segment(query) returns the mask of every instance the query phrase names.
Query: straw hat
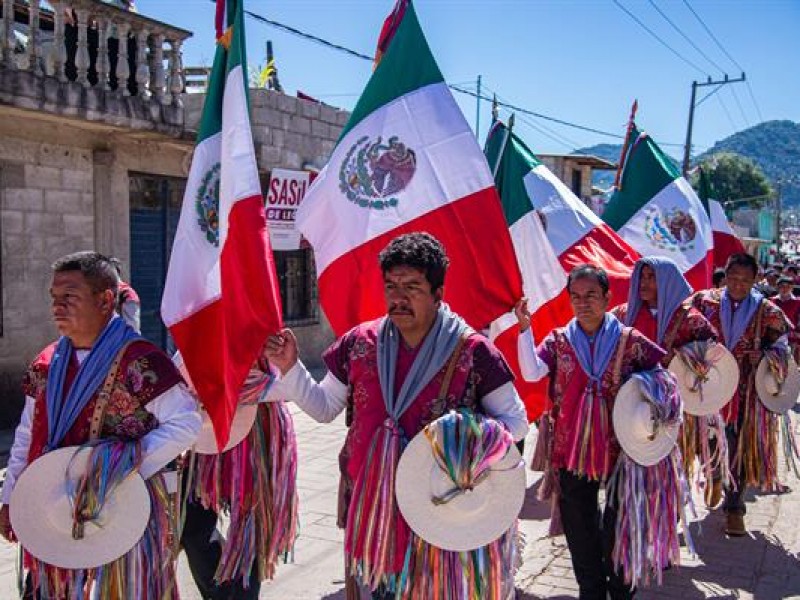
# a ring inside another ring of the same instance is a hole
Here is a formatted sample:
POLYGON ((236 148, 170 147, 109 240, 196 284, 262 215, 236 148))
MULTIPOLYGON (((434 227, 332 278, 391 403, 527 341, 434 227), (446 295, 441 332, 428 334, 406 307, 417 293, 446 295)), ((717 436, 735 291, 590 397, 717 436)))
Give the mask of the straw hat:
MULTIPOLYGON (((252 430, 258 411, 258 404, 240 404, 237 408, 232 422, 229 440, 223 451, 230 450, 241 442, 252 430)), ((213 426, 207 412, 201 408, 202 420, 202 427, 199 435, 194 445, 194 451, 200 454, 214 455, 220 453, 218 448, 213 426)))
POLYGON ((684 405, 684 411, 689 414, 699 416, 715 414, 732 399, 739 381, 739 368, 734 356, 723 344, 708 342, 705 347, 704 355, 706 362, 711 364, 706 381, 701 383, 697 390, 692 389, 695 383, 695 375, 690 369, 682 357, 677 353, 670 363, 668 369, 675 375, 684 405))
POLYGON ((621 388, 616 398, 612 414, 614 431, 622 448, 631 459, 642 466, 651 466, 656 464, 668 455, 675 447, 679 431, 680 423, 664 424, 655 425, 653 406, 645 394, 642 386, 636 377, 632 377, 621 388))
POLYGON ((756 371, 755 384, 757 393, 762 403, 769 410, 774 413, 785 414, 796 404, 800 390, 800 372, 793 357, 789 354, 788 361, 789 361, 786 378, 783 384, 779 386, 769 368, 768 361, 764 357, 760 362, 756 371))
POLYGON ((16 483, 10 502, 10 518, 13 529, 23 547, 34 556, 47 564, 70 569, 84 569, 98 567, 113 561, 128 552, 142 538, 149 519, 151 507, 149 494, 144 481, 138 473, 133 472, 108 494, 97 521, 84 523, 84 533, 81 539, 73 539, 72 531, 73 527, 72 508, 66 485, 66 476, 75 483, 86 470, 90 448, 79 449, 75 446, 54 450, 40 457, 25 469, 16 483))
POLYGON ((414 437, 401 456, 396 475, 396 497, 400 511, 413 531, 432 546, 451 551, 467 551, 487 545, 500 537, 512 526, 523 505, 526 487, 526 477, 524 463, 516 447, 511 445, 505 457, 492 466, 488 476, 471 490, 467 490, 443 504, 435 504, 432 499, 454 489, 454 483, 435 461, 429 441, 423 431, 414 437))

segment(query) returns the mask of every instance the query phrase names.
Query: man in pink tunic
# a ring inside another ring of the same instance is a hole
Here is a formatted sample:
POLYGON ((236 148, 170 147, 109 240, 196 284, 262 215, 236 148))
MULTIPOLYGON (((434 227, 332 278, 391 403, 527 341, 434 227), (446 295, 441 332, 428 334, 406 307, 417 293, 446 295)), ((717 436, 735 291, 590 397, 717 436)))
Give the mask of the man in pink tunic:
POLYGON ((398 510, 393 491, 395 469, 405 444, 427 425, 452 409, 467 408, 496 419, 510 431, 515 441, 524 438, 528 428, 525 409, 512 384, 513 377, 500 352, 484 337, 474 332, 443 303, 445 273, 449 261, 440 242, 426 233, 415 233, 398 236, 379 254, 388 316, 358 325, 335 342, 322 356, 329 370, 322 382, 316 384, 297 357, 297 341, 289 328, 268 340, 267 357, 282 375, 269 393, 292 400, 317 421, 330 422, 345 409, 348 434, 341 454, 340 525, 345 528, 345 555, 347 571, 371 588, 374 598, 444 597, 455 599, 512 597, 517 545, 513 529, 488 546, 464 554, 435 549, 413 534, 398 510))
POLYGON ((730 255, 726 268, 726 286, 722 289, 714 289, 697 292, 691 301, 720 333, 720 340, 733 354, 739 367, 739 382, 733 398, 723 409, 722 415, 725 420, 733 484, 725 489, 726 532, 733 537, 746 535, 744 516, 746 511, 744 493, 748 486, 758 487, 764 491, 781 491, 783 487, 778 478, 778 462, 779 416, 771 412, 760 402, 755 387, 756 368, 768 349, 788 345, 788 334, 792 328, 785 315, 776 305, 755 289, 758 267, 756 260, 748 254, 741 253, 730 255))
POLYGON ((582 600, 613 598, 632 598, 633 592, 619 573, 612 568, 611 554, 614 544, 615 509, 608 503, 602 515, 598 508, 599 488, 608 480, 621 450, 611 425, 614 401, 621 386, 633 373, 657 367, 666 352, 635 329, 624 327, 615 316, 606 312, 610 296, 607 273, 587 264, 572 269, 567 286, 575 317, 566 327, 553 330, 537 348, 530 330, 530 318, 524 298, 515 309, 520 324, 519 355, 523 377, 531 382, 550 376, 549 394, 553 406, 541 419, 550 419, 554 429, 550 462, 560 489, 558 504, 582 600))

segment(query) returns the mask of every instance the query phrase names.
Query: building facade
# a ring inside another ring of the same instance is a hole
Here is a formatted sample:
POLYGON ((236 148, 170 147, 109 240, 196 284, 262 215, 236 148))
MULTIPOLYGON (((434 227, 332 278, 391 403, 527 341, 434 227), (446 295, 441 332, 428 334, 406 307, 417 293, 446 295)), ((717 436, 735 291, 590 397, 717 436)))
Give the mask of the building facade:
MULTIPOLYGON (((69 252, 92 249, 120 258, 126 267, 125 276, 141 294, 143 334, 169 350, 170 342, 159 317, 160 300, 204 96, 185 93, 180 44, 192 33, 94 0, 52 3, 61 9, 54 13, 39 8, 39 3, 1 0, 3 9, 0 26, 0 398, 0 428, 14 426, 22 409, 21 377, 36 353, 57 336, 50 317, 49 287, 51 262, 69 252)), ((265 90, 251 91, 252 120, 259 165, 265 187, 274 168, 317 170, 324 164, 348 116, 341 110, 265 90)), ((287 322, 297 332, 304 359, 312 368, 319 365, 319 353, 334 337, 317 307, 312 252, 306 248, 276 254, 287 322)))

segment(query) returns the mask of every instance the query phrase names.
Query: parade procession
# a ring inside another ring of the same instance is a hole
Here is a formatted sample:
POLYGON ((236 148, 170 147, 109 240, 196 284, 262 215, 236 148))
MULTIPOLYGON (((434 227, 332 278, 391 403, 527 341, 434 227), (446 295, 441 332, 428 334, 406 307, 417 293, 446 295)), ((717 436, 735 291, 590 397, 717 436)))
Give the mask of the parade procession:
MULTIPOLYGON (((747 78, 694 82, 683 166, 668 153, 674 147, 642 126, 660 115, 631 96, 618 109, 626 123, 611 133, 516 106, 453 82, 437 61, 441 41, 426 37, 428 9, 450 12, 517 4, 379 0, 351 25, 378 42, 370 57, 264 16, 272 1, 2 0, 0 36, 0 384, 7 432, 0 505, 0 600, 237 600, 241 599, 456 600, 687 598, 800 598, 800 424, 800 298, 789 195, 799 179, 781 178, 776 190, 730 192, 723 180, 725 157, 702 162, 692 145, 694 111, 719 89, 747 78), (247 62, 256 22, 355 59, 364 85, 346 112, 299 90, 296 98, 283 93, 270 40, 263 70, 247 62), (554 155, 533 152, 520 129, 538 121, 620 141, 613 160, 582 152, 554 155), (183 64, 184 43, 193 33, 161 22, 170 10, 173 18, 207 15, 209 67, 191 69, 183 64), (754 227, 768 217, 777 243, 739 227, 747 212, 754 227), (479 102, 475 127, 468 123, 457 93, 479 102), (593 193, 601 170, 611 172, 606 193, 593 193), (481 102, 493 108, 488 128, 480 128, 481 102), (191 71, 203 76, 192 93, 191 71)), ((674 22, 679 4, 650 1, 650 8, 706 58, 713 62, 674 22)), ((620 18, 636 21, 645 4, 609 0, 620 18)), ((731 57, 688 0, 679 14, 693 15, 725 54, 731 57)), ((451 53, 468 44, 454 26, 447 41, 451 53)), ((800 169, 800 154, 762 143, 800 169)), ((515 66, 535 79, 533 56, 515 66)), ((798 7, 785 7, 787 20, 800 27, 798 7)))

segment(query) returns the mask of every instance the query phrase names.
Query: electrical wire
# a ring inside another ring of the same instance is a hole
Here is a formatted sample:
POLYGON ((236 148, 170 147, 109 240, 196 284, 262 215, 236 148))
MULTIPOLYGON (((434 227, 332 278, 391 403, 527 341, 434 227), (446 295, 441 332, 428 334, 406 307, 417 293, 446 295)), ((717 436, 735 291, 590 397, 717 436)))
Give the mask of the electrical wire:
MULTIPOLYGON (((248 17, 318 44, 347 54, 353 57, 372 62, 374 57, 353 50, 284 24, 248 10, 243 11, 248 17)), ((610 132, 568 121, 527 109, 519 106, 504 102, 497 102, 502 106, 516 112, 571 128, 615 139, 624 139, 623 135, 610 132)), ((453 91, 491 102, 492 98, 463 87, 463 85, 474 85, 472 81, 464 84, 447 84, 453 91)), ((666 146, 682 146, 682 144, 672 143, 662 143, 666 146)), ((620 5, 623 10, 627 10, 620 5)), ((618 4, 617 0, 613 1, 618 4)))
POLYGON ((745 114, 742 104, 739 99, 738 95, 735 90, 734 86, 730 86, 730 90, 733 96, 745 124, 748 128, 751 125, 745 114))
POLYGON ((671 46, 646 25, 628 9, 619 2, 619 0, 612 0, 612 2, 662 45, 683 62, 700 72, 706 75, 710 75, 707 71, 703 69, 696 64, 685 57, 671 46))
POLYGON ((648 0, 652 6, 669 24, 676 32, 680 35, 702 56, 721 73, 725 73, 725 70, 717 63, 713 60, 688 36, 676 25, 662 9, 658 7, 654 0, 648 0))
MULTIPOLYGON (((684 4, 694 16, 718 47, 723 53, 740 71, 745 72, 744 68, 733 57, 714 34, 709 27, 687 0, 683 0, 684 4)), ((765 121, 764 120, 762 112, 754 94, 749 80, 746 80, 745 83, 748 89, 749 94, 761 122, 765 121)))

